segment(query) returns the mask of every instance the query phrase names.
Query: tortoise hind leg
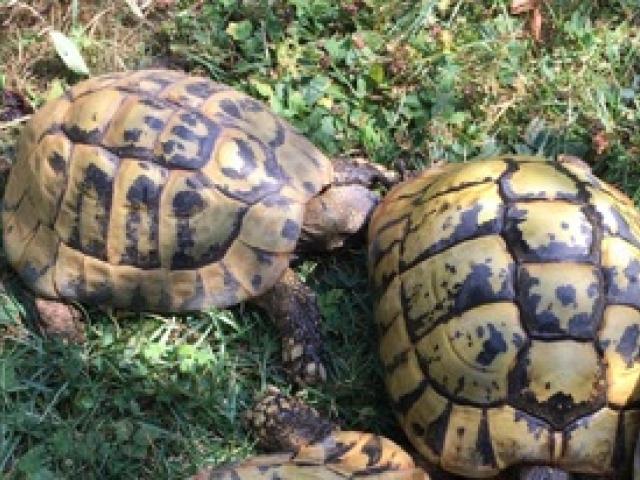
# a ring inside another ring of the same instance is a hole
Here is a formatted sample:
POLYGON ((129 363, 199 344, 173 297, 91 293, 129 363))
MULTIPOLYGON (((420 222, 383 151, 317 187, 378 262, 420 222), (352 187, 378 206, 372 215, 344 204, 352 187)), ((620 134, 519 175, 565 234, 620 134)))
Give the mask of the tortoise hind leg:
POLYGON ((282 355, 285 368, 296 384, 307 385, 322 382, 326 379, 326 371, 323 359, 323 349, 319 327, 321 316, 315 295, 312 290, 301 281, 293 270, 287 269, 279 281, 271 289, 261 296, 250 301, 266 311, 281 333, 282 345, 282 355))
POLYGON ((269 449, 284 450, 290 453, 254 457, 238 465, 221 469, 212 469, 200 473, 196 478, 200 480, 248 480, 272 478, 283 480, 331 480, 344 479, 427 480, 428 476, 420 469, 416 468, 410 456, 391 441, 379 436, 366 433, 335 430, 333 425, 299 399, 285 396, 276 389, 269 389, 247 416, 249 427, 257 434, 261 447, 269 449))

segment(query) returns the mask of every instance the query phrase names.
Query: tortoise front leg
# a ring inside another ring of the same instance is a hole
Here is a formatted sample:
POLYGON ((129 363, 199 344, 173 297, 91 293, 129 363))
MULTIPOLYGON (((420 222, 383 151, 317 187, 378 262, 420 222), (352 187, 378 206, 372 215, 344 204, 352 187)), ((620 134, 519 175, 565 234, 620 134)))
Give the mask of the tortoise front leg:
POLYGON ((312 290, 301 281, 293 270, 287 269, 279 281, 271 289, 261 296, 251 300, 255 304, 265 310, 280 331, 282 342, 282 354, 284 366, 294 382, 300 385, 307 385, 326 381, 326 371, 323 360, 323 348, 319 328, 321 316, 315 295, 312 290))
POLYGON ((427 480, 428 476, 424 471, 416 467, 410 456, 397 445, 385 438, 367 433, 347 431, 340 433, 330 421, 323 418, 313 409, 297 398, 287 396, 272 387, 247 415, 249 428, 255 432, 261 446, 265 449, 288 452, 279 454, 254 457, 238 465, 201 471, 195 478, 199 480, 231 480, 276 479, 285 480, 316 479, 346 479, 427 480))

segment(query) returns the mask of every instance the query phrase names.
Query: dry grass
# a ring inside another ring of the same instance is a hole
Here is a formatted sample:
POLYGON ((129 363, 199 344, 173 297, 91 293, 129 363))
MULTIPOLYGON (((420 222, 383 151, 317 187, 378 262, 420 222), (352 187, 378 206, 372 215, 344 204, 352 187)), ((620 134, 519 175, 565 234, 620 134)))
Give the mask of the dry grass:
POLYGON ((6 85, 26 94, 36 105, 42 101, 41 92, 48 92, 54 80, 69 82, 74 79, 56 55, 47 35, 50 29, 58 30, 74 38, 79 44, 93 74, 138 67, 146 58, 145 53, 152 43, 162 16, 160 10, 149 12, 151 20, 142 20, 134 16, 124 2, 104 1, 79 2, 35 0, 31 1, 14 1, 0 8, 0 63, 3 67, 6 85))

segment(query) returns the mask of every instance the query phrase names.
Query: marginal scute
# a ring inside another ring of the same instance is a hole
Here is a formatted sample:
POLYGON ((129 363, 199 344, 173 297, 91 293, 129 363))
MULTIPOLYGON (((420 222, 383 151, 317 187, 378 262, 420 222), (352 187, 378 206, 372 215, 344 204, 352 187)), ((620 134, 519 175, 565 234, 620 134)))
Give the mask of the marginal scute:
MULTIPOLYGON (((406 324, 399 312, 390 324, 384 327, 384 332, 381 336, 380 341, 381 360, 385 368, 391 368, 393 364, 399 362, 402 355, 412 355, 412 360, 415 361, 415 352, 408 350, 414 350, 408 334, 406 324)), ((397 375, 392 378, 400 377, 397 375)), ((397 390, 393 389, 394 393, 397 390)))
POLYGON ((84 272, 84 255, 78 251, 69 247, 65 243, 60 243, 54 269, 54 278, 55 288, 60 298, 67 299, 76 299, 83 296, 84 272))
POLYGON ((383 250, 380 245, 378 239, 370 243, 369 253, 370 275, 374 292, 381 297, 385 291, 389 287, 389 283, 396 283, 399 288, 400 283, 398 259, 401 246, 400 242, 390 242, 383 250))
POLYGON ((392 189, 373 214, 369 230, 369 270, 374 296, 375 318, 380 330, 380 351, 388 388, 403 429, 415 448, 428 460, 465 477, 488 477, 523 464, 544 465, 600 476, 610 475, 614 469, 626 479, 640 425, 640 217, 629 198, 593 175, 585 162, 563 156, 556 161, 522 156, 503 156, 481 161, 436 167, 392 189))
POLYGON ((242 287, 245 290, 252 296, 257 296, 263 293, 279 279, 282 270, 288 266, 291 256, 287 253, 269 253, 248 245, 241 241, 234 241, 226 253, 224 258, 230 272, 242 287))
POLYGON ((112 285, 112 297, 115 305, 124 308, 129 308, 142 300, 139 296, 140 271, 138 268, 126 265, 111 266, 110 278, 112 285))
POLYGON ((305 204, 333 180, 332 164, 319 150, 255 99, 211 80, 166 70, 145 70, 94 77, 78 84, 34 114, 20 138, 17 162, 7 181, 2 212, 4 241, 8 259, 39 295, 91 302, 138 310, 177 311, 229 306, 266 291, 277 282, 285 269, 299 238, 305 204))
POLYGON ((112 303, 113 299, 113 288, 112 267, 105 262, 90 256, 84 256, 84 263, 83 300, 96 304, 112 303))
POLYGON ((607 397, 609 402, 618 407, 625 407, 640 400, 640 332, 640 312, 634 308, 623 305, 610 305, 604 310, 603 326, 599 336, 599 346, 603 350, 606 368, 607 390, 607 397))
POLYGON ((387 376, 387 386, 389 391, 392 392, 391 396, 393 401, 399 405, 402 401, 403 397, 410 395, 419 390, 425 379, 416 354, 415 350, 413 348, 401 353, 401 357, 397 361, 385 367, 388 370, 393 371, 393 375, 387 376))
POLYGON ((482 410, 474 407, 453 404, 451 415, 445 439, 441 461, 441 465, 447 470, 453 473, 464 474, 468 472, 469 468, 473 468, 476 477, 487 477, 497 474, 498 470, 488 428, 486 413, 482 410))
POLYGON ((7 210, 3 211, 3 220, 4 246, 6 255, 9 262, 15 265, 23 257, 23 253, 30 240, 35 234, 39 223, 38 218, 38 214, 30 197, 26 194, 22 194, 19 201, 15 207, 15 211, 7 210))
POLYGON ((399 416, 401 423, 408 437, 417 450, 428 460, 437 464, 444 445, 444 440, 448 425, 450 404, 448 400, 430 387, 426 387, 404 415, 399 416))
POLYGON ((327 464, 331 470, 344 476, 339 478, 349 478, 352 473, 366 474, 368 470, 380 470, 382 474, 385 470, 396 471, 401 471, 415 468, 414 463, 410 456, 388 439, 370 434, 350 431, 332 433, 322 441, 302 448, 292 461, 297 464, 327 464))
POLYGON ((519 411, 508 405, 504 405, 499 407, 487 409, 487 415, 491 434, 492 449, 494 453, 497 465, 500 469, 504 469, 511 465, 519 463, 544 464, 550 463, 551 439, 552 438, 549 426, 543 421, 526 413, 519 411))
POLYGON ((618 429, 620 412, 605 407, 591 415, 583 417, 567 427, 568 433, 563 450, 564 454, 558 461, 558 466, 569 471, 578 471, 584 473, 603 474, 608 473, 612 474, 617 466, 614 463, 615 440, 618 429))
POLYGON ((30 237, 29 241, 23 245, 24 249, 16 265, 16 269, 24 280, 35 285, 36 290, 44 292, 50 296, 56 296, 52 267, 58 246, 58 241, 57 237, 52 229, 46 225, 40 224, 37 228, 34 235, 30 237))
POLYGON ((303 206, 293 198, 276 194, 264 198, 250 207, 243 221, 243 227, 238 238, 251 246, 269 251, 283 253, 293 251, 301 230, 304 211, 303 206), (264 231, 271 231, 270 235, 265 235, 264 231))
POLYGON ((606 288, 606 292, 607 300, 612 303, 629 304, 640 308, 640 249, 623 240, 616 237, 605 237, 602 241, 601 247, 602 263, 606 288))
POLYGON ((603 226, 607 234, 621 238, 640 248, 640 213, 631 205, 621 202, 613 203, 610 195, 601 190, 589 189, 590 195, 590 200, 596 211, 601 216, 603 226))
MULTIPOLYGON (((396 332, 390 331, 396 321, 405 322, 402 313, 402 307, 400 301, 400 284, 399 279, 395 279, 385 294, 380 298, 379 305, 375 309, 375 318, 380 330, 381 340, 386 339, 397 348, 386 349, 381 346, 380 351, 383 364, 388 365, 394 360, 398 350, 403 348, 403 344, 397 341, 396 332)), ((400 333, 404 337, 408 338, 406 323, 400 333)))
MULTIPOLYGON (((38 216, 41 221, 50 224, 57 213, 57 207, 64 191, 67 178, 72 146, 70 141, 64 136, 58 135, 47 135, 39 142, 38 146, 28 158, 30 168, 23 174, 27 177, 21 188, 25 188, 28 184, 27 179, 39 179, 42 186, 38 189, 32 188, 28 189, 28 194, 32 199, 37 208, 38 216)), ((14 196, 10 193, 5 196, 10 198, 14 196)))
POLYGON ((249 298, 249 294, 239 283, 231 273, 226 265, 222 262, 217 262, 205 266, 199 269, 204 288, 206 300, 203 305, 213 305, 221 307, 225 307, 233 305, 249 298))

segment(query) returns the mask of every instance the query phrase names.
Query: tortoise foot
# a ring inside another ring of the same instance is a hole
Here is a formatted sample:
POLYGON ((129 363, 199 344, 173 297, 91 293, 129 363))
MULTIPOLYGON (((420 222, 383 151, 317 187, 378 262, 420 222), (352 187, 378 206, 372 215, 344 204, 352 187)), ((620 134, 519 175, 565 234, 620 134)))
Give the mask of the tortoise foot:
POLYGON ((287 337, 283 339, 282 355, 284 367, 292 379, 299 385, 313 385, 325 382, 327 377, 326 373, 326 369, 321 358, 322 354, 316 346, 312 343, 306 343, 294 337, 287 337))
POLYGON ((301 281, 293 270, 289 269, 284 274, 277 284, 265 294, 253 300, 255 304, 264 309, 280 331, 282 340, 282 355, 284 367, 292 381, 299 385, 308 385, 320 383, 326 381, 326 368, 324 362, 324 352, 319 327, 321 319, 321 315, 315 295, 312 290, 301 281))
POLYGON ((333 424, 319 415, 317 411, 304 403, 301 399, 283 394, 277 387, 268 387, 266 391, 260 395, 252 409, 247 412, 245 417, 249 428, 255 434, 262 449, 269 451, 277 451, 296 452, 302 447, 326 437, 333 428, 333 424))
POLYGON ((84 324, 82 321, 83 316, 80 310, 70 304, 42 298, 35 298, 35 306, 39 316, 39 321, 38 325, 41 332, 47 336, 59 337, 65 340, 75 343, 82 343, 86 340, 84 324))

